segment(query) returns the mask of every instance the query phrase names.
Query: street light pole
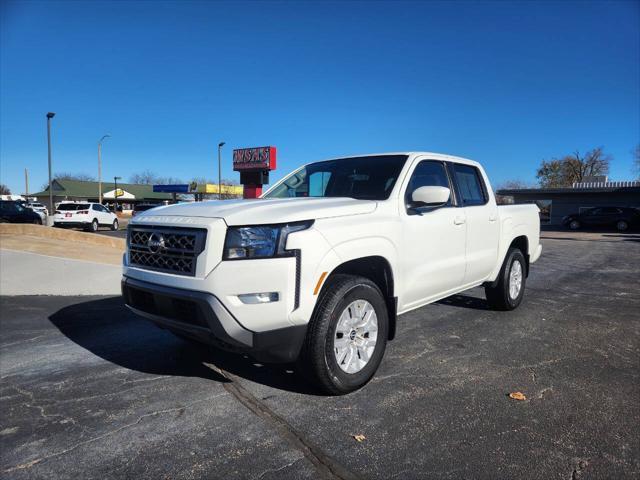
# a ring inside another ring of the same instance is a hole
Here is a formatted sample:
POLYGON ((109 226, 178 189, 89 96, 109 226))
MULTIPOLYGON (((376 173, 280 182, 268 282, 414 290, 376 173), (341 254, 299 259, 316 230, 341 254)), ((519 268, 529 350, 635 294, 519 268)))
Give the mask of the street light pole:
POLYGON ((52 179, 52 162, 51 139, 51 120, 56 114, 52 112, 48 112, 46 115, 47 121, 47 130, 48 152, 48 165, 49 187, 49 209, 50 215, 55 211, 53 202, 52 179))
POLYGON ((102 195, 102 186, 101 165, 101 148, 103 140, 111 136, 109 134, 105 134, 98 142, 98 176, 99 202, 101 205, 103 200, 102 195))
POLYGON ((218 195, 218 199, 220 200, 222 199, 221 182, 221 150, 222 148, 225 144, 225 142, 220 142, 218 145, 218 188, 219 186, 218 195))

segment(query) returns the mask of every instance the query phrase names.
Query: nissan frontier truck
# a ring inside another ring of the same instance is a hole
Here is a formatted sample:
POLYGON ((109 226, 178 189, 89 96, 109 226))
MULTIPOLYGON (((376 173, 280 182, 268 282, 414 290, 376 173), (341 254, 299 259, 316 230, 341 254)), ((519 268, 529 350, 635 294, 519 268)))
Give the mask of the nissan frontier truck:
POLYGON ((536 205, 498 205, 485 171, 478 162, 452 156, 425 152, 410 152, 358 156, 320 161, 302 166, 273 185, 260 199, 211 201, 170 205, 140 213, 129 223, 121 289, 128 308, 182 338, 245 353, 262 362, 298 362, 321 389, 330 394, 342 394, 360 388, 372 378, 381 363, 387 342, 393 339, 403 314, 438 300, 483 285, 488 305, 497 310, 513 310, 521 304, 531 266, 541 255, 539 211, 536 205))

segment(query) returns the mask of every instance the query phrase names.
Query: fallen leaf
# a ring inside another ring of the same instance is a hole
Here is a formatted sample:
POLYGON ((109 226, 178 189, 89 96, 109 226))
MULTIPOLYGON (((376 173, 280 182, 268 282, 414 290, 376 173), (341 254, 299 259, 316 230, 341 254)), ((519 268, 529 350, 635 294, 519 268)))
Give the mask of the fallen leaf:
POLYGON ((526 396, 521 392, 513 392, 509 394, 509 397, 512 399, 522 401, 526 400, 526 396))
POLYGON ((353 438, 358 442, 363 442, 366 438, 365 436, 361 434, 356 434, 358 435, 353 435, 353 438))

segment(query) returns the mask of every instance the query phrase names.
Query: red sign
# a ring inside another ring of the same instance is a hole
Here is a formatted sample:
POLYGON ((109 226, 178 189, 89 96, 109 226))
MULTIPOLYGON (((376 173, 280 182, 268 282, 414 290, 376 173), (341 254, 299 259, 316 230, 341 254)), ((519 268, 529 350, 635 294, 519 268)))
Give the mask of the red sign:
POLYGON ((271 146, 263 147, 237 149, 233 151, 233 167, 234 171, 261 170, 274 170, 276 167, 276 148, 271 146))

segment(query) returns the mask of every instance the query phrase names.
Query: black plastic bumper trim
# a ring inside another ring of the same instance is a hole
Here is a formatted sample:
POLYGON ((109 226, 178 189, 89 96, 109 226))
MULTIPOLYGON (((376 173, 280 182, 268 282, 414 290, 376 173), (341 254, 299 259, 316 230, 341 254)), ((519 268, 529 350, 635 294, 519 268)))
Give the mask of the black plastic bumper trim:
POLYGON ((263 362, 294 362, 299 355, 307 330, 307 325, 294 326, 262 332, 253 332, 242 327, 215 296, 208 293, 163 286, 130 278, 124 277, 121 284, 125 304, 134 312, 150 320, 160 327, 184 334, 204 343, 232 351, 242 351, 263 362), (206 322, 201 325, 194 321, 189 323, 161 315, 170 308, 169 303, 175 299, 184 300, 197 304, 206 322), (152 305, 138 305, 134 302, 132 289, 141 290, 152 296, 152 305))

